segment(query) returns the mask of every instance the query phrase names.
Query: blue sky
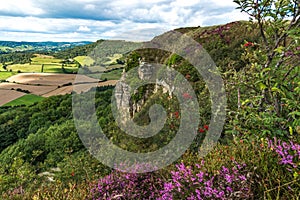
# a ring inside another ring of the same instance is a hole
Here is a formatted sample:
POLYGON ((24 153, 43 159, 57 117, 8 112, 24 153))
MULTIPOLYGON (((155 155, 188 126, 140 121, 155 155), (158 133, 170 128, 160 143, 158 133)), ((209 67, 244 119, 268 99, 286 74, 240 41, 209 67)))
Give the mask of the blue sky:
POLYGON ((246 20, 249 18, 235 9, 236 5, 230 0, 126 0, 52 0, 7 0, 0 3, 0 40, 25 41, 95 41, 99 39, 123 39, 135 41, 142 41, 149 40, 155 36, 169 30, 180 27, 195 26, 205 26, 222 24, 238 20, 246 20))

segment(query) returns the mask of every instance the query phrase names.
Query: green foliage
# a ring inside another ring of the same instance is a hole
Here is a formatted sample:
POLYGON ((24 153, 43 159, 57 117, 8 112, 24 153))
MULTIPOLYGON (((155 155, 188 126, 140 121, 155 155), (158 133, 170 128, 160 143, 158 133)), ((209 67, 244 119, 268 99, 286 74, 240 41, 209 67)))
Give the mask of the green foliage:
POLYGON ((31 57, 33 57, 33 53, 21 53, 17 52, 19 53, 2 54, 0 54, 0 63, 17 63, 21 64, 28 63, 31 61, 31 57))
POLYGON ((128 72, 129 70, 139 66, 139 63, 141 58, 140 54, 136 53, 138 52, 134 52, 131 54, 130 55, 126 61, 125 70, 125 72, 128 72))
POLYGON ((31 107, 21 107, 10 110, 8 109, 9 112, 4 112, 0 114, 0 127, 1 125, 0 134, 0 152, 7 147, 14 143, 18 140, 22 138, 26 138, 30 133, 36 133, 40 128, 47 129, 52 123, 62 123, 67 119, 71 118, 70 108, 71 104, 71 100, 69 96, 63 97, 52 97, 44 100, 38 104, 31 107))
POLYGON ((230 96, 231 100, 235 99, 237 109, 232 108, 230 112, 231 122, 229 125, 232 129, 230 132, 235 135, 242 135, 249 131, 260 137, 264 137, 268 135, 277 136, 291 136, 297 134, 296 130, 300 123, 297 113, 299 112, 300 99, 299 86, 300 79, 299 74, 300 70, 299 61, 299 45, 297 41, 299 40, 299 9, 297 1, 258 1, 256 4, 251 1, 246 0, 234 1, 239 4, 241 10, 247 13, 255 20, 250 28, 256 27, 260 30, 261 40, 256 43, 252 41, 244 41, 244 52, 241 57, 247 65, 239 72, 232 70, 233 77, 227 86, 229 91, 237 91, 236 97, 230 96))

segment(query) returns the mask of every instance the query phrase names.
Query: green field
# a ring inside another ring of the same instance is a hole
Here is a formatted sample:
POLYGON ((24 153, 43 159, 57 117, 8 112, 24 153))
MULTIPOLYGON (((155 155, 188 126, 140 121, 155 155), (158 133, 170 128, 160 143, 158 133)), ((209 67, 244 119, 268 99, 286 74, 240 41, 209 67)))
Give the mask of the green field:
POLYGON ((17 64, 9 65, 8 64, 7 69, 12 71, 15 72, 34 72, 38 73, 42 72, 51 73, 70 73, 77 72, 78 69, 76 64, 64 64, 64 70, 63 71, 62 64, 63 66, 62 61, 64 60, 48 57, 44 57, 38 56, 40 57, 35 57, 31 59, 32 61, 31 63, 21 64, 17 64))
POLYGON ((52 64, 54 63, 61 64, 63 60, 61 59, 54 58, 48 57, 33 57, 35 58, 31 58, 33 64, 52 64))
POLYGON ((114 64, 116 65, 111 65, 107 66, 106 70, 107 68, 107 70, 116 69, 123 69, 124 67, 124 65, 118 64, 114 64))
POLYGON ((73 59, 75 60, 81 64, 83 66, 89 66, 93 65, 95 61, 90 57, 88 56, 78 56, 73 59))
POLYGON ((108 80, 119 80, 121 77, 123 70, 124 69, 119 69, 115 70, 108 72, 102 74, 101 76, 101 80, 107 79, 108 80))
POLYGON ((5 80, 10 77, 16 74, 13 72, 0 71, 0 80, 5 80))
POLYGON ((23 96, 8 103, 2 106, 12 106, 27 105, 31 105, 37 102, 39 102, 43 100, 44 98, 42 97, 30 94, 27 94, 23 96))
POLYGON ((42 67, 41 65, 37 65, 33 64, 31 66, 28 62, 27 64, 15 64, 7 66, 7 70, 10 70, 14 72, 41 72, 41 67, 42 67))

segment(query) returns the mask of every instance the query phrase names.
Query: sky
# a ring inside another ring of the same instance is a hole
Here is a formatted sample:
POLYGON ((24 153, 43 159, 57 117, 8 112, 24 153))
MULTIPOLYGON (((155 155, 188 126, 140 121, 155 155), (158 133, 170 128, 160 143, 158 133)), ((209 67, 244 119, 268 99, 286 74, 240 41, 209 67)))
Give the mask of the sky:
POLYGON ((101 39, 118 39, 134 41, 147 41, 158 35, 170 30, 181 27, 218 25, 240 20, 247 20, 248 16, 235 9, 238 6, 231 0, 59 0, 7 0, 0 3, 0 40, 13 41, 63 41, 67 42, 78 41, 95 41, 101 39))

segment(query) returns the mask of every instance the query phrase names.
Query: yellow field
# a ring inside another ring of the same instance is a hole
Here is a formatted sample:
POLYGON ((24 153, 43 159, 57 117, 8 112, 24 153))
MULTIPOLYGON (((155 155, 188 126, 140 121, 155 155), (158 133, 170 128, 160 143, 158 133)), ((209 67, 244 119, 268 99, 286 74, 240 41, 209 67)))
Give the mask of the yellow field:
POLYGON ((83 66, 89 66, 93 65, 95 61, 90 57, 88 56, 78 56, 73 59, 75 60, 81 64, 83 66))

